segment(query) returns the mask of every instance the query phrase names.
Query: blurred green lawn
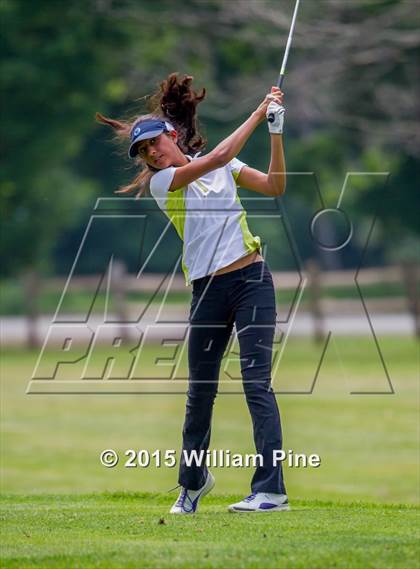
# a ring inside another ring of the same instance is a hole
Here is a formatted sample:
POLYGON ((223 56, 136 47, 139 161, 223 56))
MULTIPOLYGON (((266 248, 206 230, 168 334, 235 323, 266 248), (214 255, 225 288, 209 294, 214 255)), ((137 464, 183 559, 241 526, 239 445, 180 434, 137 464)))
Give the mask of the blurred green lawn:
MULTIPOLYGON (((419 377, 418 346, 413 338, 385 337, 379 339, 382 354, 395 390, 395 394, 351 395, 349 391, 372 385, 385 392, 388 388, 385 374, 371 338, 349 337, 331 341, 312 395, 277 394, 282 418, 285 449, 321 455, 322 465, 318 468, 285 468, 285 475, 289 498, 351 501, 358 499, 371 502, 414 503, 418 500, 419 477, 418 464, 418 413, 419 377)), ((100 491, 140 491, 165 492, 177 484, 177 468, 124 468, 122 462, 111 470, 100 465, 99 455, 102 450, 112 447, 122 455, 126 449, 175 449, 179 452, 185 405, 185 384, 180 390, 184 394, 160 395, 145 394, 129 395, 29 395, 25 393, 39 352, 4 349, 2 360, 2 422, 1 427, 2 491, 10 493, 70 493, 100 491)), ((212 448, 230 449, 232 453, 254 453, 251 422, 243 395, 220 394, 216 399, 213 419, 212 448)), ((274 388, 289 391, 311 385, 321 350, 307 339, 290 339, 274 380, 274 388)), ((213 468, 216 479, 215 493, 247 494, 253 470, 244 468, 213 468)), ((151 370, 159 347, 151 346, 147 349, 147 365, 151 370)), ((52 352, 46 356, 53 361, 58 355, 52 352)))
MULTIPOLYGON (((25 298, 22 284, 15 281, 3 281, 0 284, 1 301, 0 308, 0 314, 12 316, 23 315, 25 311, 25 298)), ((362 292, 365 299, 376 298, 374 299, 405 297, 406 291, 402 283, 384 283, 366 284, 361 286, 362 292)), ((93 292, 83 291, 73 291, 65 297, 61 310, 67 312, 87 312, 91 305, 93 292)), ((353 284, 349 286, 331 287, 322 287, 322 298, 359 300, 359 294, 357 288, 353 284)), ((62 296, 62 290, 54 291, 41 291, 38 301, 40 313, 54 313, 62 296)), ((191 301, 191 292, 189 288, 184 291, 172 291, 167 295, 166 303, 186 304, 191 301)), ((296 295, 296 289, 281 288, 276 290, 276 303, 281 304, 290 304, 296 295)), ((150 292, 129 292, 126 297, 128 303, 136 304, 150 302, 150 292)), ((105 305, 105 296, 104 292, 98 292, 92 312, 103 312, 105 305)), ((154 302, 162 301, 165 292, 161 291, 156 294, 154 302)), ((310 299, 305 294, 301 303, 301 308, 305 308, 310 299)), ((110 297, 110 309, 113 309, 113 298, 110 297)))

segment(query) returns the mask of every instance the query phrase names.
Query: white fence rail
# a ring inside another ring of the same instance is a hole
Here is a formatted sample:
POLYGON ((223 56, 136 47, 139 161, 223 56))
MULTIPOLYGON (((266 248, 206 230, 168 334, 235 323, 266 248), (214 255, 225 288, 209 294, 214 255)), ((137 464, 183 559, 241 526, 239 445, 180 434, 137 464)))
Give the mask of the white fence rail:
MULTIPOLYGON (((330 272, 323 272, 314 260, 310 260, 306 264, 302 274, 295 272, 272 272, 274 284, 281 298, 281 291, 298 290, 299 284, 305 286, 305 316, 312 319, 313 339, 318 342, 325 337, 326 319, 332 315, 354 315, 356 310, 360 309, 361 298, 339 298, 326 297, 324 290, 329 287, 356 287, 356 273, 354 269, 330 272)), ((420 338, 420 310, 418 286, 419 265, 405 263, 399 266, 361 269, 357 275, 357 284, 361 290, 368 285, 401 283, 403 292, 400 297, 391 296, 387 298, 373 298, 370 294, 367 303, 369 312, 379 314, 392 312, 409 315, 412 320, 412 330, 414 335, 420 338)), ((127 273, 124 264, 120 261, 114 261, 111 276, 113 305, 120 321, 124 321, 130 308, 126 295, 133 292, 155 292, 170 275, 146 273, 138 277, 127 273)), ((25 279, 25 313, 26 343, 28 347, 38 347, 42 341, 37 331, 37 323, 40 319, 39 300, 41 294, 49 291, 62 292, 67 280, 61 277, 42 279, 34 272, 27 272, 25 279)), ((71 291, 97 291, 101 276, 97 275, 72 277, 71 282, 71 291)), ((170 287, 171 292, 190 292, 191 288, 186 288, 183 274, 178 274, 173 277, 170 287)), ((3 335, 3 343, 7 343, 7 338, 3 335)), ((164 291, 168 284, 164 283, 164 291)))

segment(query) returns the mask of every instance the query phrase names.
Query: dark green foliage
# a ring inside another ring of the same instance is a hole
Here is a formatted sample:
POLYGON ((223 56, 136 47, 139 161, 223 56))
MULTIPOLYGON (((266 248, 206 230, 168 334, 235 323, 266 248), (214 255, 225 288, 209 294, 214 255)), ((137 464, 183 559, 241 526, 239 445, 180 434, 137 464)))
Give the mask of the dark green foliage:
MULTIPOLYGON (((158 82, 172 71, 194 74, 197 89, 206 86, 209 95, 199 109, 209 149, 241 123, 256 106, 277 77, 294 2, 281 3, 265 0, 257 3, 190 0, 185 2, 75 1, 68 3, 52 0, 3 0, 0 5, 2 61, 0 66, 1 86, 1 141, 0 202, 3 219, 0 250, 3 275, 12 275, 31 265, 46 271, 69 272, 96 197, 112 197, 114 189, 130 180, 134 173, 123 149, 114 148, 109 131, 92 120, 95 110, 117 117, 126 117, 144 111, 144 96, 153 92, 158 82)), ((417 72, 419 54, 418 11, 410 0, 342 2, 326 0, 304 4, 299 15, 285 86, 287 111, 285 138, 288 171, 315 171, 327 206, 333 207, 347 171, 390 171, 388 201, 383 199, 377 215, 381 234, 371 261, 385 262, 408 235, 418 236, 416 180, 418 176, 419 139, 415 121, 417 72)), ((280 268, 294 268, 287 245, 276 220, 251 221, 251 230, 267 241, 280 268)), ((368 223, 384 189, 373 180, 351 189, 351 212, 361 224, 368 223)), ((305 208, 313 214, 319 206, 314 188, 303 178, 289 177, 285 203, 291 215, 305 208)), ((266 171, 269 161, 269 138, 263 124, 246 145, 240 157, 252 166, 266 171)), ((113 235, 125 243, 123 257, 132 267, 139 255, 138 244, 121 223, 113 235)), ((342 265, 356 266, 365 241, 358 239, 343 253, 342 265)), ((294 237, 303 258, 316 254, 297 231, 294 237)), ((168 270, 163 257, 153 260, 152 270, 168 270)), ((150 217, 154 228, 164 221, 160 211, 150 217)), ((172 254, 181 254, 181 242, 173 239, 172 254)), ((92 272, 104 269, 93 260, 86 269, 92 272)))

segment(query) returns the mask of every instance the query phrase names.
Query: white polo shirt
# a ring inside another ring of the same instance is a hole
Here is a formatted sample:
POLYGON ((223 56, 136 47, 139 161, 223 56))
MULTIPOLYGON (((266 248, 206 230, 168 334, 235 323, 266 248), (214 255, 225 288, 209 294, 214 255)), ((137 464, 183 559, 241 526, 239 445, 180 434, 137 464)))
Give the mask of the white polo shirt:
MULTIPOLYGON (((253 236, 248 227, 245 211, 240 201, 236 183, 240 170, 246 164, 235 158, 225 166, 215 169, 192 182, 185 187, 170 192, 169 188, 175 173, 176 167, 169 167, 154 174, 150 181, 150 190, 158 205, 173 224, 183 243, 182 267, 187 287, 193 280, 210 274, 257 250, 261 251, 261 241, 259 236, 253 236)), ((198 157, 198 153, 193 157, 185 155, 191 161, 198 157)))

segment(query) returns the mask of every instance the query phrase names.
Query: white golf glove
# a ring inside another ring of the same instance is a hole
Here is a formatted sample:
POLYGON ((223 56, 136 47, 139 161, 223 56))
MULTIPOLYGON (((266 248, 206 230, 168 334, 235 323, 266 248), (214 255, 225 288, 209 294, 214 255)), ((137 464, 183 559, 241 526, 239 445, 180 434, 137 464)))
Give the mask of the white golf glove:
POLYGON ((285 109, 283 105, 281 105, 275 101, 271 101, 267 108, 266 115, 268 123, 268 127, 270 134, 282 134, 283 130, 284 118, 285 109))

